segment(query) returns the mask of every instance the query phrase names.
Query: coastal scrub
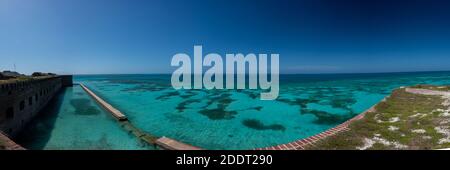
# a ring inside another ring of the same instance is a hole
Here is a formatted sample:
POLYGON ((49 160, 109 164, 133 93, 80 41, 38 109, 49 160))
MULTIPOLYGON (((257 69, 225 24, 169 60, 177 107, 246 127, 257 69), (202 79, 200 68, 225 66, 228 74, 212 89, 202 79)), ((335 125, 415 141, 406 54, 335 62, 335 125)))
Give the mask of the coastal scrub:
POLYGON ((349 130, 324 139, 307 148, 308 149, 358 149, 362 150, 371 149, 438 149, 450 147, 449 126, 450 128, 448 113, 449 108, 448 101, 450 98, 447 94, 449 86, 418 85, 412 87, 440 91, 443 95, 430 95, 417 93, 413 90, 408 90, 408 88, 401 88, 393 91, 391 95, 383 101, 376 105, 374 111, 366 113, 365 117, 350 124, 349 130))

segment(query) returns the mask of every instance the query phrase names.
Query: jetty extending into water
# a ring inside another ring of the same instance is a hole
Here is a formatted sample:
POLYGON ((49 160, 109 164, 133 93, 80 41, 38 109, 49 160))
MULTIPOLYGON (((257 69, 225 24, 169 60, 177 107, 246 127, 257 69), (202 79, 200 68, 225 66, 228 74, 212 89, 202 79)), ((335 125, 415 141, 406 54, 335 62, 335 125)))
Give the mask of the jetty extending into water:
POLYGON ((121 126, 132 133, 137 137, 142 140, 148 143, 156 146, 162 149, 171 150, 201 150, 201 148, 190 145, 170 138, 164 137, 157 138, 150 134, 146 133, 132 125, 128 119, 127 116, 117 109, 98 96, 83 84, 79 84, 88 94, 104 108, 109 112, 120 122, 121 126))
POLYGON ((104 108, 111 113, 114 117, 120 121, 127 120, 127 117, 121 112, 115 108, 110 105, 110 104, 106 102, 101 98, 99 97, 89 89, 85 86, 82 84, 79 85, 96 101, 104 108))
POLYGON ((190 145, 183 143, 180 142, 170 138, 164 137, 162 137, 156 140, 156 144, 161 147, 168 150, 201 150, 200 148, 190 145))

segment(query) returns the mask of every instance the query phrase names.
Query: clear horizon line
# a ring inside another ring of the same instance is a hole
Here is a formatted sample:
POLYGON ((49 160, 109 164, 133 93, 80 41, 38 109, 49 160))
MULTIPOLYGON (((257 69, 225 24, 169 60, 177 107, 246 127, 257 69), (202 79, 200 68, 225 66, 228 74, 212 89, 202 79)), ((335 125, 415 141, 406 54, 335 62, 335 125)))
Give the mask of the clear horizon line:
MULTIPOLYGON (((339 73, 341 72, 335 73, 327 73, 329 72, 323 73, 280 73, 280 75, 318 75, 337 74, 378 74, 401 73, 418 73, 437 72, 450 72, 450 70, 436 70, 430 71, 426 70, 428 71, 400 71, 374 72, 345 72, 339 73)), ((71 74, 74 75, 164 75, 173 74, 171 73, 83 73, 79 74, 71 74)))

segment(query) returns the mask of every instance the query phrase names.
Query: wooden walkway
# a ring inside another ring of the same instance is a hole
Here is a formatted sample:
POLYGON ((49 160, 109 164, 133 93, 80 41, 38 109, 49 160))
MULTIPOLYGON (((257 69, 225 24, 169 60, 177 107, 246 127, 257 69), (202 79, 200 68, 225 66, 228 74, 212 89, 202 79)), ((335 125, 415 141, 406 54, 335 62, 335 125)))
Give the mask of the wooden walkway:
POLYGON ((177 141, 170 138, 164 137, 162 137, 156 140, 156 144, 163 149, 170 150, 201 150, 200 148, 177 141))
POLYGON ((92 97, 103 107, 108 111, 117 119, 120 121, 128 120, 127 119, 127 117, 121 112, 99 97, 85 86, 84 85, 80 83, 80 86, 92 97))
POLYGON ((140 130, 132 125, 124 114, 99 97, 93 92, 87 88, 87 87, 80 83, 79 85, 92 97, 104 108, 112 114, 115 118, 121 122, 121 126, 132 133, 138 138, 150 144, 154 144, 162 149, 171 150, 198 150, 202 149, 188 144, 187 144, 165 137, 157 138, 140 130))

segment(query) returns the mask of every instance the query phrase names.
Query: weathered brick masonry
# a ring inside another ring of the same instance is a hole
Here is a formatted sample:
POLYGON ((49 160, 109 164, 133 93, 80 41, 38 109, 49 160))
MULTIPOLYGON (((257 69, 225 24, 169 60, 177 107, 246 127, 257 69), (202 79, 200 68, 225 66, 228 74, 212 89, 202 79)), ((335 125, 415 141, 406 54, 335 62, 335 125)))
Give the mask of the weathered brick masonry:
POLYGON ((11 81, 0 83, 0 130, 6 137, 15 137, 30 120, 39 113, 40 110, 45 107, 48 103, 62 87, 68 86, 72 86, 72 78, 71 74, 66 76, 50 76, 42 78, 34 78, 29 80, 15 81, 11 81))

